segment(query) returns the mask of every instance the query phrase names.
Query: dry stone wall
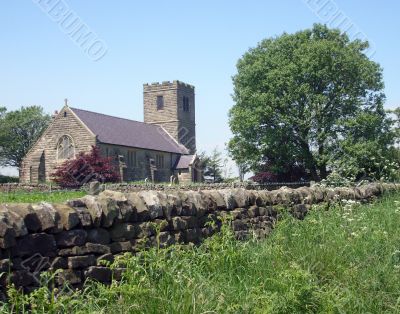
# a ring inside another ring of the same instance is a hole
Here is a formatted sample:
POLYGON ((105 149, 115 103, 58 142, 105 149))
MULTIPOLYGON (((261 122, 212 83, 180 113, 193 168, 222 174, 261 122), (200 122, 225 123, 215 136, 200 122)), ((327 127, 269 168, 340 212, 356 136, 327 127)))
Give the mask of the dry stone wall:
POLYGON ((390 184, 371 184, 357 188, 339 188, 303 187, 296 189, 283 188, 275 191, 235 189, 229 189, 198 191, 145 191, 125 193, 113 191, 105 191, 96 196, 89 195, 63 204, 0 204, 0 274, 0 285, 3 292, 8 284, 12 283, 30 292, 38 286, 41 272, 59 270, 55 279, 55 285, 63 285, 66 281, 78 288, 88 277, 108 284, 113 278, 119 279, 124 269, 112 270, 102 265, 103 260, 112 262, 116 255, 126 252, 134 252, 159 243, 162 247, 176 243, 199 243, 219 230, 221 225, 220 217, 228 215, 232 218, 231 225, 237 238, 244 239, 253 234, 261 238, 270 233, 279 217, 278 206, 288 206, 293 214, 301 220, 313 204, 335 201, 341 199, 367 200, 380 195, 386 191, 400 189, 400 185, 390 184))

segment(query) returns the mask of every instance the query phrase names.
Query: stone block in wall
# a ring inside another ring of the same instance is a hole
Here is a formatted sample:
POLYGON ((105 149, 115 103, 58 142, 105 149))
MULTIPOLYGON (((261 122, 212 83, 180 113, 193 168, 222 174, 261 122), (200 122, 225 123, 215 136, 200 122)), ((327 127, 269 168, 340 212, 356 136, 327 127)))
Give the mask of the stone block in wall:
POLYGON ((212 200, 216 207, 216 209, 220 209, 221 210, 226 209, 226 204, 223 195, 216 190, 212 190, 208 191, 203 191, 203 193, 207 193, 208 195, 212 200))
POLYGON ((105 229, 101 228, 94 228, 96 229, 91 229, 87 231, 87 241, 92 243, 105 244, 109 244, 111 240, 109 232, 105 229))
POLYGON ((85 272, 84 270, 84 275, 85 279, 91 279, 104 283, 110 283, 112 278, 112 271, 109 267, 95 266, 90 266, 85 272))
MULTIPOLYGON (((196 216, 199 217, 204 216, 208 211, 208 205, 205 199, 203 198, 201 193, 196 191, 189 191, 185 194, 187 194, 187 199, 186 201, 190 204, 192 208, 194 208, 196 212, 196 216)), ((189 206, 184 206, 183 204, 183 207, 191 207, 189 206)))
POLYGON ((308 187, 299 187, 301 188, 297 188, 296 190, 300 197, 300 202, 303 203, 309 204, 313 203, 313 195, 308 187))
POLYGON ((370 199, 375 196, 376 197, 380 195, 381 194, 381 190, 379 185, 377 184, 368 184, 359 188, 362 196, 362 198, 367 200, 370 199))
POLYGON ((91 254, 103 254, 111 252, 109 246, 100 244, 92 243, 87 243, 83 246, 76 246, 59 250, 58 253, 59 256, 77 256, 91 254))
POLYGON ((51 205, 52 204, 42 203, 40 204, 32 205, 32 207, 34 211, 35 212, 39 222, 39 226, 38 231, 47 231, 54 230, 58 231, 58 230, 63 227, 60 225, 60 219, 59 215, 56 211, 51 205))
POLYGON ((113 242, 107 246, 110 248, 111 253, 115 254, 123 252, 129 252, 133 250, 136 244, 136 242, 134 241, 122 241, 118 242, 113 242))
POLYGON ((98 205, 102 212, 101 225, 103 227, 109 227, 113 225, 114 221, 120 214, 119 208, 116 200, 115 200, 103 193, 102 193, 98 196, 96 200, 98 205))
POLYGON ((325 199, 325 194, 326 194, 324 189, 320 187, 313 187, 309 188, 309 190, 312 194, 312 202, 315 203, 323 202, 325 199))
POLYGON ((10 219, 10 215, 9 215, 5 212, 0 212, 0 247, 4 249, 9 248, 15 245, 16 241, 15 239, 17 235, 17 233, 14 226, 12 221, 10 219))
POLYGON ((111 228, 109 232, 110 236, 113 241, 119 241, 130 240, 130 239, 138 237, 138 236, 142 230, 138 224, 128 223, 119 223, 121 224, 116 224, 111 228))
POLYGON ((80 284, 82 281, 82 273, 80 270, 66 269, 67 270, 63 270, 57 274, 55 280, 57 284, 61 286, 65 284, 76 285, 76 284, 80 284))
POLYGON ((220 193, 223 197, 225 202, 225 208, 228 210, 232 210, 239 207, 236 202, 235 193, 234 191, 230 189, 225 189, 227 190, 221 190, 220 193))
POLYGON ((139 230, 137 236, 135 237, 139 238, 142 238, 154 236, 156 233, 156 229, 153 223, 151 222, 144 222, 140 223, 137 223, 136 226, 138 229, 139 230))
POLYGON ((9 278, 8 279, 8 284, 6 285, 13 284, 17 287, 25 287, 30 285, 34 283, 35 281, 33 275, 30 271, 26 270, 19 270, 11 273, 9 278))
POLYGON ((259 207, 255 205, 248 207, 247 213, 248 217, 256 217, 260 215, 259 207))
POLYGON ((304 218, 309 210, 311 206, 312 205, 304 204, 297 204, 292 207, 291 212, 294 217, 298 219, 304 219, 304 218))
POLYGON ((205 216, 199 217, 197 219, 197 224, 199 227, 203 227, 207 225, 208 223, 212 223, 219 224, 220 222, 218 219, 218 215, 215 213, 211 213, 205 216))
POLYGON ((63 269, 67 269, 68 267, 68 261, 66 257, 62 257, 58 256, 53 259, 52 260, 50 263, 50 267, 52 270, 63 269))
POLYGON ((176 231, 188 229, 191 229, 197 227, 197 221, 196 217, 192 216, 176 216, 178 217, 173 217, 171 221, 171 228, 176 231))
POLYGON ((0 211, 14 212, 16 214, 21 217, 28 231, 35 232, 39 230, 40 226, 40 222, 36 214, 33 210, 30 204, 6 204, 8 205, 3 205, 3 209, 1 209, 2 206, 0 205, 0 211))
POLYGON ((68 267, 71 269, 81 269, 86 268, 90 266, 92 266, 96 264, 96 259, 94 255, 87 255, 83 256, 74 256, 68 257, 68 267))
POLYGON ((156 240, 158 239, 158 243, 156 242, 156 245, 159 244, 161 248, 162 248, 175 244, 176 242, 175 238, 170 232, 166 231, 167 232, 160 232, 157 237, 156 240))
POLYGON ((66 204, 71 207, 76 208, 82 207, 86 207, 86 205, 83 199, 79 198, 81 199, 69 200, 67 201, 66 204))
POLYGON ((86 249, 87 249, 87 253, 102 254, 110 253, 111 250, 110 249, 107 245, 100 244, 87 242, 85 245, 86 249))
POLYGON ((111 253, 107 253, 102 255, 98 257, 97 257, 96 261, 96 265, 100 266, 104 266, 106 262, 107 263, 113 263, 114 261, 114 255, 111 253))
POLYGON ((67 205, 63 204, 53 204, 54 208, 57 212, 60 218, 60 222, 64 230, 69 230, 75 227, 80 223, 80 219, 75 209, 67 205))
POLYGON ((111 199, 116 201, 118 209, 118 214, 115 219, 119 222, 133 222, 137 220, 136 214, 137 215, 135 207, 129 202, 127 196, 123 193, 116 191, 105 190, 101 195, 103 197, 107 197, 111 199))
POLYGON ((207 226, 203 228, 201 228, 201 233, 203 238, 207 238, 212 236, 213 235, 220 230, 218 226, 207 226))
POLYGON ((239 188, 240 189, 233 189, 232 191, 234 195, 235 202, 238 208, 239 207, 248 207, 250 204, 250 200, 249 193, 247 190, 239 188))
POLYGON ((92 217, 90 213, 87 208, 76 207, 74 208, 78 216, 81 228, 82 227, 90 227, 93 225, 92 221, 92 217))
POLYGON ((258 206, 267 206, 272 205, 272 200, 269 191, 263 190, 261 191, 253 191, 253 194, 254 192, 256 199, 256 203, 254 203, 258 206))
POLYGON ((193 229, 187 229, 182 231, 183 236, 185 244, 186 243, 190 242, 196 244, 200 242, 202 238, 201 228, 195 228, 193 229))
POLYGON ((98 205, 97 199, 95 196, 87 195, 80 199, 85 205, 91 217, 91 220, 94 227, 100 227, 103 213, 102 214, 102 209, 99 204, 98 205))
MULTIPOLYGON (((150 219, 162 218, 164 214, 163 207, 163 199, 160 194, 155 191, 140 191, 142 192, 138 192, 138 194, 143 200, 148 210, 150 219)), ((165 200, 166 202, 166 197, 165 200)))
POLYGON ((248 228, 247 221, 246 219, 236 219, 238 220, 234 220, 231 222, 232 228, 234 231, 245 230, 248 228))
POLYGON ((80 246, 85 244, 87 237, 87 233, 85 230, 81 229, 76 229, 74 230, 64 231, 59 234, 57 234, 55 238, 56 240, 57 246, 61 247, 65 247, 80 246))
POLYGON ((197 213, 197 209, 195 205, 189 201, 189 197, 187 193, 178 191, 179 192, 176 192, 177 197, 181 200, 181 206, 176 208, 176 215, 193 216, 195 216, 197 213))
POLYGON ((45 256, 54 256, 56 253, 56 242, 53 235, 44 233, 36 233, 34 234, 29 234, 19 239, 15 248, 15 253, 22 257, 33 255, 37 253, 41 254, 45 256))
POLYGON ((12 264, 11 259, 2 259, 4 260, 0 260, 0 273, 7 273, 11 270, 12 266, 12 264))
MULTIPOLYGON (((135 192, 133 193, 127 193, 126 196, 127 199, 129 204, 132 205, 132 206, 136 213, 136 217, 137 221, 142 221, 149 220, 150 218, 150 213, 143 199, 135 192)), ((135 221, 130 221, 133 222, 135 221)))

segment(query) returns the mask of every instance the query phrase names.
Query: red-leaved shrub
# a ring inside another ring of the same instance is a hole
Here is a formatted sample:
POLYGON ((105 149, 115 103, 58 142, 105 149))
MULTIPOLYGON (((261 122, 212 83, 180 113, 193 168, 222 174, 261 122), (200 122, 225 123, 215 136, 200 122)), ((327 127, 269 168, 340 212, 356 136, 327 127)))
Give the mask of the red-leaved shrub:
POLYGON ((117 182, 120 180, 120 176, 116 166, 113 163, 111 157, 106 158, 100 156, 100 150, 97 146, 92 146, 92 150, 88 153, 81 152, 75 159, 71 159, 66 161, 61 165, 57 167, 55 172, 52 175, 54 181, 63 188, 78 188, 91 181, 108 182, 117 182))

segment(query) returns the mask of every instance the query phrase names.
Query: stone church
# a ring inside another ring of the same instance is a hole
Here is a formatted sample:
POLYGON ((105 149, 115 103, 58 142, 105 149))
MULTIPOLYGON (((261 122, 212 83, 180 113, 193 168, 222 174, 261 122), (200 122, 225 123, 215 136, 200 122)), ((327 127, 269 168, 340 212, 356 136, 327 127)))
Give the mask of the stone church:
POLYGON ((144 122, 136 121, 70 107, 66 103, 64 107, 54 115, 51 123, 44 133, 28 152, 23 161, 20 171, 20 182, 27 183, 49 182, 56 167, 68 159, 75 158, 79 152, 89 152, 92 146, 98 146, 103 156, 112 157, 122 174, 124 181, 152 180, 156 182, 167 182, 172 179, 180 183, 198 182, 202 180, 202 174, 196 154, 195 111, 195 91, 194 86, 178 81, 160 83, 143 84, 144 112, 144 122))

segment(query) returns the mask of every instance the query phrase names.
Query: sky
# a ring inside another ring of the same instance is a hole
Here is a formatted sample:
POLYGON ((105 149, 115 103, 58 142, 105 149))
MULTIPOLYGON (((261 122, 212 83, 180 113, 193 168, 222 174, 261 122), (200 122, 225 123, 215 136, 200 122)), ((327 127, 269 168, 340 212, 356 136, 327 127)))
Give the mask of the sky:
MULTIPOLYGON (((233 106, 232 93, 232 77, 236 71, 236 63, 245 52, 263 39, 312 27, 313 23, 325 23, 329 26, 337 26, 354 38, 368 39, 371 43, 370 57, 383 67, 387 109, 400 105, 400 89, 396 80, 400 71, 399 41, 400 22, 399 15, 400 1, 286 0, 277 1, 259 0, 213 0, 191 1, 175 0, 129 1, 27 0, 2 0, 0 10, 0 30, 1 34, 0 67, 1 71, 0 104, 13 111, 21 106, 41 105, 48 114, 62 107, 66 97, 70 106, 136 120, 143 121, 143 83, 179 80, 195 85, 196 95, 197 149, 209 152, 216 146, 222 151, 231 136, 228 124, 228 111, 233 106), (86 42, 78 36, 89 34, 86 42)), ((8 169, 0 169, 2 174, 13 173, 8 169)))

